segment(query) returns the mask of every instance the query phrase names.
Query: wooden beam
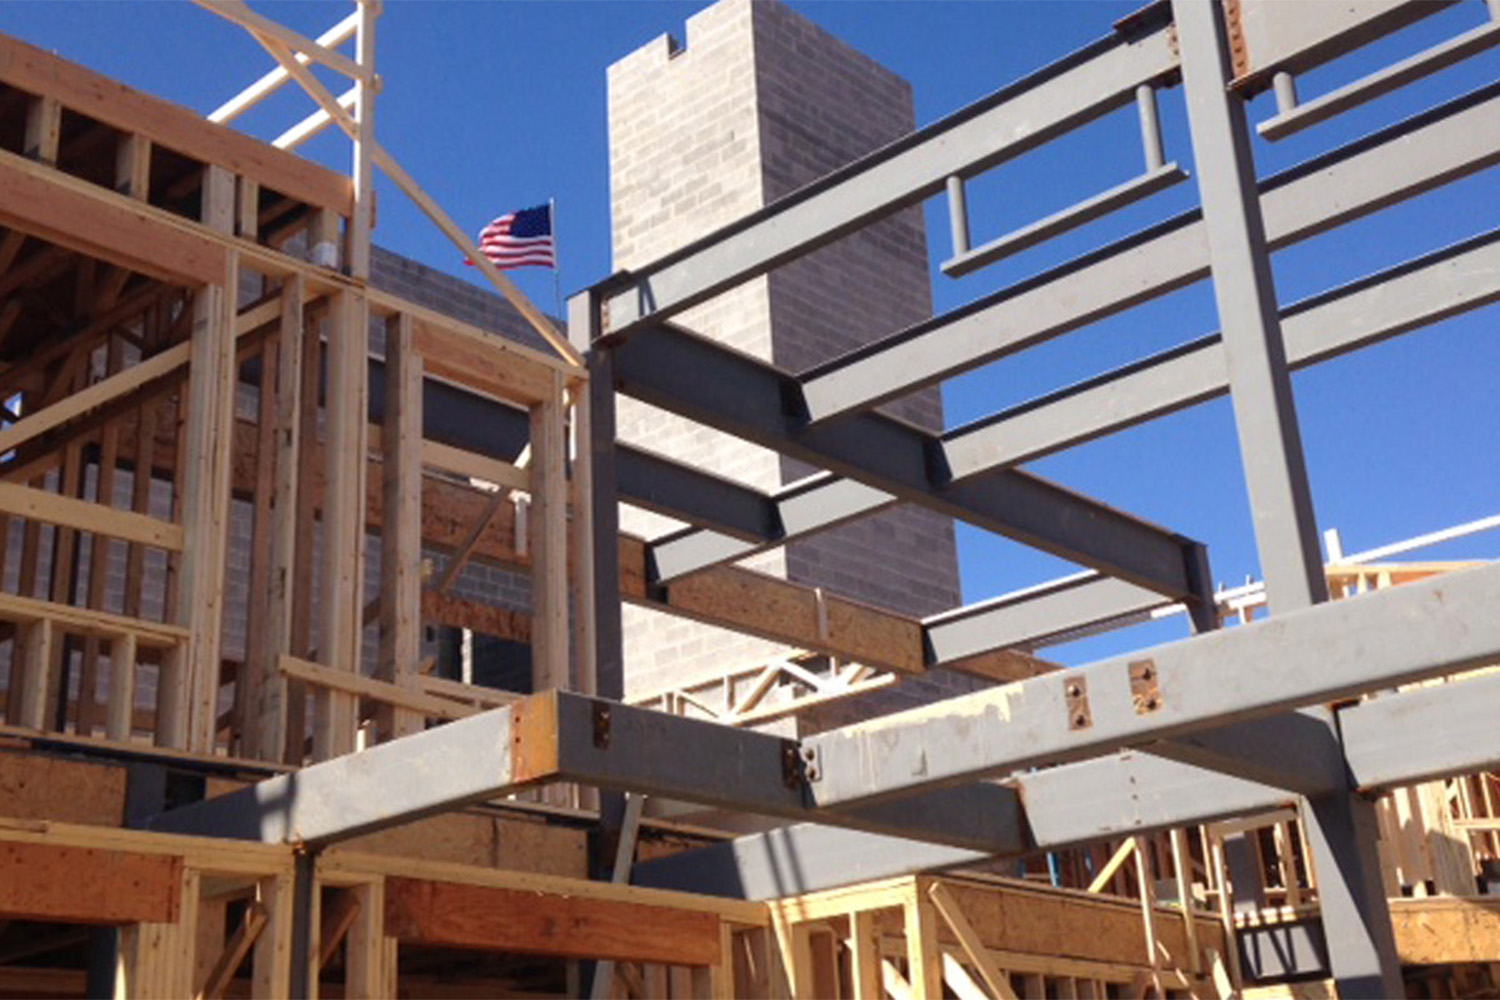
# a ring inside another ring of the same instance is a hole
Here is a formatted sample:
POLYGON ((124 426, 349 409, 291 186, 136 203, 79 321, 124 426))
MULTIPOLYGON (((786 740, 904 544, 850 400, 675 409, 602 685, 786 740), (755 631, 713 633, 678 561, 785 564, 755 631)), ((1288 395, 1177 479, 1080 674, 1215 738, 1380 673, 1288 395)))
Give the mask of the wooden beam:
POLYGON ((149 516, 113 509, 96 503, 9 482, 0 482, 0 512, 38 521, 121 539, 171 551, 182 551, 184 544, 184 532, 181 526, 149 516))
POLYGON ((27 157, 51 166, 56 166, 59 150, 62 107, 55 97, 47 94, 31 98, 28 108, 23 146, 23 152, 27 157))
POLYGON ((933 882, 927 893, 938 913, 958 940, 965 956, 976 969, 997 1000, 1018 1000, 1009 978, 994 962, 980 937, 964 915, 958 903, 942 882, 933 882))
POLYGON ((20 681, 12 680, 12 685, 19 688, 20 696, 18 721, 20 725, 37 730, 49 730, 49 715, 56 698, 54 675, 51 669, 55 647, 53 623, 46 619, 24 624, 19 630, 15 646, 17 655, 13 657, 13 663, 19 662, 21 666, 20 681))
MULTIPOLYGON (((268 35, 295 51, 354 80, 367 79, 373 71, 362 66, 328 46, 308 38, 270 19, 256 13, 241 0, 194 0, 198 5, 258 35, 268 35)), ((299 67, 306 65, 299 61, 299 67)))
POLYGON ((1092 893, 1099 893, 1108 885, 1124 864, 1130 860, 1134 853, 1135 847, 1133 840, 1126 840, 1121 843, 1109 860, 1095 876, 1086 891, 1092 893))
MULTIPOLYGON (((113 192, 64 175, 10 153, 0 152, 0 223, 72 250, 103 259, 157 279, 203 286, 221 279, 227 251, 217 243, 180 227, 159 223, 149 207, 113 192)), ((4 40, 0 38, 0 54, 4 49, 4 40)))
POLYGON ((190 371, 187 398, 187 421, 183 440, 179 442, 183 464, 182 520, 185 542, 177 584, 176 620, 188 629, 190 639, 180 666, 190 687, 187 709, 187 749, 212 753, 216 740, 230 501, 230 454, 235 423, 236 378, 234 325, 239 284, 238 255, 230 254, 219 282, 200 291, 194 303, 194 322, 190 339, 190 371))
POLYGON ((116 152, 115 189, 117 193, 141 201, 148 201, 149 194, 151 139, 138 134, 125 134, 120 137, 116 152))
POLYGON ((847 659, 914 675, 926 672, 921 622, 826 593, 820 596, 817 590, 733 566, 716 567, 674 582, 659 594, 647 593, 644 542, 622 535, 620 545, 622 597, 630 601, 801 648, 825 651, 847 659))
POLYGON ((554 385, 549 399, 531 409, 531 454, 533 534, 531 585, 532 623, 532 691, 569 688, 569 650, 567 529, 566 432, 564 421, 562 373, 554 373, 554 385))
POLYGON ((573 957, 705 966, 718 961, 720 924, 716 915, 638 903, 518 891, 511 889, 389 876, 386 881, 385 932, 406 944, 573 957))
MULTIPOLYGON (((327 326, 325 485, 323 508, 323 571, 319 660, 333 669, 355 672, 359 670, 362 626, 364 545, 367 457, 368 357, 368 308, 363 296, 345 291, 337 297, 327 326)), ((314 701, 314 760, 325 760, 354 750, 356 723, 354 701, 347 694, 325 690, 317 692, 314 701)))
POLYGON ((419 730, 423 718, 430 717, 450 720, 468 717, 482 710, 475 706, 432 695, 359 674, 338 670, 285 654, 279 659, 280 671, 284 676, 298 679, 319 688, 329 689, 357 697, 364 697, 387 705, 399 707, 416 717, 419 730))
POLYGON ((480 335, 419 319, 415 326, 416 349, 422 354, 427 373, 484 394, 529 405, 543 403, 552 391, 552 370, 541 366, 511 363, 518 355, 513 345, 498 337, 480 335))
POLYGON ((0 914, 13 918, 103 925, 142 922, 172 922, 178 919, 178 893, 182 875, 182 861, 174 856, 40 843, 0 841, 0 914))
POLYGON ((919 877, 912 880, 908 898, 901 904, 911 987, 913 1000, 941 1000, 943 993, 936 910, 927 891, 928 887, 924 879, 919 877))
POLYGON ((472 452, 423 439, 420 450, 421 465, 488 482, 509 490, 528 492, 533 488, 530 471, 510 463, 472 452))
POLYGON ((474 243, 382 148, 375 146, 372 151, 376 164, 395 182, 482 273, 510 304, 530 323, 534 330, 570 364, 582 367, 582 358, 548 318, 476 247, 474 243))
MULTIPOLYGON (((275 371, 264 370, 261 377, 274 385, 271 408, 261 410, 259 419, 271 423, 274 456, 260 456, 258 435, 255 475, 258 495, 267 491, 259 473, 268 463, 272 469, 270 519, 264 557, 266 563, 265 640, 254 648, 261 658, 247 663, 246 668, 259 676, 258 699, 248 707, 251 718, 246 745, 252 755, 280 761, 285 753, 289 689, 278 668, 279 656, 292 652, 292 623, 294 600, 307 597, 297 592, 295 582, 299 474, 301 459, 301 395, 303 386, 305 281, 299 273, 283 281, 275 371)), ((245 477, 236 470, 236 487, 243 488, 245 477)))
POLYGON ((251 997, 288 996, 290 989, 291 951, 293 925, 294 877, 290 871, 260 880, 257 885, 258 902, 264 907, 269 919, 269 926, 259 936, 255 944, 252 962, 251 997))
POLYGON ((136 688, 137 640, 133 633, 127 633, 111 641, 110 654, 109 690, 106 718, 106 738, 122 742, 129 740, 133 729, 133 714, 136 688))
POLYGON ((342 943, 350 928, 360 914, 361 904, 351 889, 336 890, 332 906, 322 908, 321 915, 316 966, 320 970, 326 966, 342 943))
MULTIPOLYGON (((206 116, 209 121, 217 123, 227 123, 258 104, 290 79, 285 69, 278 66, 263 75, 239 93, 206 116)), ((357 11, 348 15, 332 27, 314 39, 317 44, 327 47, 334 47, 345 41, 355 33, 360 17, 357 11)), ((305 66, 311 62, 311 56, 299 53, 296 59, 305 66)))
POLYGON ((266 926, 269 918, 266 909, 257 902, 252 902, 246 909, 243 920, 225 944, 204 985, 195 995, 195 1000, 222 1000, 234 975, 266 926))
POLYGON ((263 184, 309 204, 332 208, 347 215, 352 199, 349 178, 294 155, 280 151, 245 134, 204 120, 196 113, 131 88, 13 38, 0 38, 0 80, 31 93, 50 95, 66 107, 73 108, 129 134, 137 134, 200 161, 222 165, 237 174, 253 176, 263 184))
POLYGON ((476 633, 522 643, 530 643, 532 639, 532 620, 529 614, 427 590, 422 592, 420 614, 422 620, 428 623, 468 629, 476 633))
MULTIPOLYGON (((382 441, 383 513, 380 615, 380 652, 378 677, 399 687, 411 687, 420 653, 422 571, 421 566, 422 491, 421 468, 424 444, 422 437, 422 360, 414 345, 413 321, 408 315, 399 315, 387 321, 385 411, 382 441)), ((377 716, 383 738, 398 737, 422 729, 422 720, 409 712, 394 708, 377 716)))

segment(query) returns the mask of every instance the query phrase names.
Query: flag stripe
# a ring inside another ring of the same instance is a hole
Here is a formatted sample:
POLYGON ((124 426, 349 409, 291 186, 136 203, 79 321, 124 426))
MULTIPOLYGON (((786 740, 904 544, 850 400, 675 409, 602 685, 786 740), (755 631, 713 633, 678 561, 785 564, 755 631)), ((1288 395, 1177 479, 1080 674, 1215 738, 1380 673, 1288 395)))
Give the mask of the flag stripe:
POLYGON ((542 205, 502 215, 485 226, 479 233, 478 248, 496 267, 501 270, 529 266, 556 267, 555 238, 552 232, 550 205, 542 205))

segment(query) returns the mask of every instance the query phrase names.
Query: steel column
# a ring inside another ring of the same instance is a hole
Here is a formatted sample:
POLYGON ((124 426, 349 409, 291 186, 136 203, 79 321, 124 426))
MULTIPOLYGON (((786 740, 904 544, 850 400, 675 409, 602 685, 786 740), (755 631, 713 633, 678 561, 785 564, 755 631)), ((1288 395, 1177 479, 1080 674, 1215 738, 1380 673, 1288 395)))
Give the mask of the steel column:
MULTIPOLYGON (((1185 95, 1231 392, 1259 554, 1271 613, 1308 607, 1327 600, 1327 587, 1283 342, 1243 98, 1227 90, 1233 75, 1223 8, 1198 0, 1172 0, 1182 53, 1185 95)), ((1342 995, 1401 994, 1402 982, 1390 914, 1379 872, 1372 804, 1356 797, 1346 786, 1306 798, 1302 811, 1319 876, 1319 898, 1336 982, 1342 995)), ((1272 744, 1262 741, 1259 753, 1272 753, 1272 744)))

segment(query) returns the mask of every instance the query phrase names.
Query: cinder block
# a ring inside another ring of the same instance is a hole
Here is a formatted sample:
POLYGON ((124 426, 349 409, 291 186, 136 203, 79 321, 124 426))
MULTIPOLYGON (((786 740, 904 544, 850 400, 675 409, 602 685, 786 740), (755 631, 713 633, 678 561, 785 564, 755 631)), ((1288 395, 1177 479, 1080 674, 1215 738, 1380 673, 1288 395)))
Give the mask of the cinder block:
MULTIPOLYGON (((608 73, 614 267, 641 265, 733 221, 911 130, 914 120, 910 88, 903 80, 778 3, 724 0, 688 19, 684 47, 675 53, 660 38, 616 63, 608 73)), ((791 370, 802 370, 929 317, 932 311, 921 210, 913 208, 685 313, 683 325, 791 370)), ((757 567, 911 613, 928 613, 957 604, 959 593, 952 523, 925 511, 903 508, 801 541, 754 561, 757 567)), ((764 659, 777 651, 769 645, 627 607, 626 654, 628 691, 633 694, 764 659)), ((618 413, 621 437, 768 491, 810 473, 808 467, 624 399, 618 413)), ((892 411, 930 428, 941 428, 941 399, 929 390, 893 405, 892 411)), ((626 528, 653 534, 665 520, 631 512, 626 528)))

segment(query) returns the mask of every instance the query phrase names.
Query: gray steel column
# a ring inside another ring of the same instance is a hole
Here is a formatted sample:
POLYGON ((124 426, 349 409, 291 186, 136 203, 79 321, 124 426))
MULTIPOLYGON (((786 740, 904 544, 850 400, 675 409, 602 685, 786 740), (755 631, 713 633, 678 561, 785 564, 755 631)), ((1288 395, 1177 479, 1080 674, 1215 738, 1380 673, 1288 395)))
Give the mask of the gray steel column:
MULTIPOLYGON (((569 336, 574 346, 584 353, 589 373, 589 427, 580 431, 590 435, 591 495, 587 501, 591 506, 593 528, 595 684, 594 696, 615 701, 624 699, 622 608, 620 593, 618 487, 616 464, 617 428, 615 398, 614 357, 609 348, 594 343, 603 331, 599 295, 591 289, 573 296, 568 303, 569 336)), ((592 878, 609 879, 613 856, 624 823, 626 802, 621 791, 598 791, 599 820, 589 837, 589 865, 592 878)))
POLYGON ((1173 9, 1181 42, 1185 94, 1203 213, 1207 229, 1213 285, 1230 379, 1231 394, 1258 549, 1271 612, 1306 607, 1326 599, 1327 591, 1284 348, 1243 103, 1226 89, 1229 76, 1220 5, 1202 0, 1174 0, 1173 9))
POLYGON ((589 406, 590 426, 578 432, 589 434, 592 482, 591 506, 595 544, 593 553, 594 581, 595 647, 597 678, 595 696, 617 701, 624 698, 621 608, 618 547, 615 541, 619 536, 618 487, 616 468, 616 417, 613 354, 592 344, 600 328, 597 294, 587 290, 569 299, 569 337, 576 348, 585 355, 589 373, 589 406))
MULTIPOLYGON (((1272 613, 1308 607, 1328 598, 1282 336, 1243 100, 1226 88, 1231 72, 1222 6, 1205 0, 1172 0, 1179 39, 1187 109, 1235 415, 1260 559, 1272 613)), ((1331 962, 1340 995, 1403 995, 1402 980, 1388 905, 1379 876, 1370 803, 1342 789, 1306 799, 1302 811, 1312 843, 1331 962)))

